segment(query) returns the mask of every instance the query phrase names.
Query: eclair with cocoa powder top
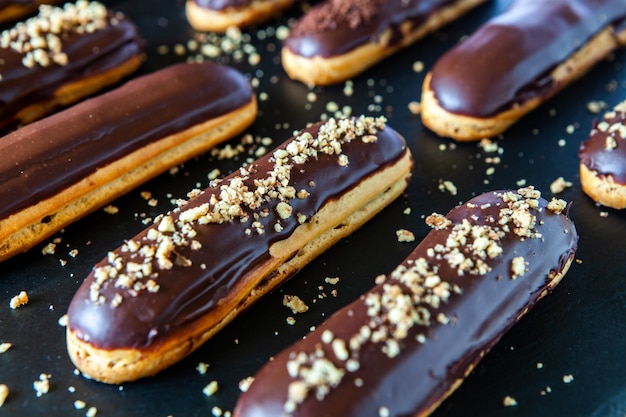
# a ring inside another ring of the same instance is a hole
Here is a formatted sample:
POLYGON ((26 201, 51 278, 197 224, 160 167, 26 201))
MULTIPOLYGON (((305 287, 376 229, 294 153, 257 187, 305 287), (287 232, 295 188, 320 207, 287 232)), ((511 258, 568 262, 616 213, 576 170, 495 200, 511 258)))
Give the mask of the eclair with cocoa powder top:
POLYGON ((577 248, 578 233, 567 215, 567 206, 563 200, 545 201, 537 190, 528 187, 515 191, 495 191, 480 195, 453 209, 447 215, 433 214, 425 220, 433 229, 406 259, 389 275, 376 277, 377 285, 352 303, 339 310, 304 338, 278 354, 257 373, 250 387, 241 396, 234 411, 234 417, 267 417, 281 416, 376 417, 427 416, 454 390, 505 332, 541 298, 555 287, 567 271, 577 248))
POLYGON ((281 54, 282 64, 289 77, 309 85, 326 85, 341 82, 361 73, 378 62, 420 39, 465 13, 486 0, 327 0, 313 7, 298 21, 285 41, 281 54))
POLYGON ((211 32, 224 32, 230 27, 236 27, 243 28, 263 23, 277 16, 282 12, 288 9, 300 0, 186 0, 186 16, 188 21, 193 28, 197 30, 211 32))
POLYGON ((195 192, 190 200, 171 212, 156 219, 153 225, 108 254, 106 258, 97 264, 73 297, 68 313, 67 342, 69 355, 78 369, 90 378, 109 383, 122 383, 155 374, 178 361, 196 349, 253 302, 297 272, 318 255, 358 228, 401 194, 407 185, 414 163, 403 137, 385 124, 384 118, 359 117, 317 123, 299 133, 272 152, 201 191, 195 192))
POLYGON ((0 200, 0 261, 24 251, 78 219, 99 208, 151 178, 201 153, 241 132, 255 120, 257 108, 256 100, 248 80, 236 70, 208 62, 195 64, 178 64, 135 79, 107 93, 82 102, 51 116, 25 126, 0 139, 0 195, 11 197, 0 200))
POLYGON ((626 208, 626 101, 618 103, 612 110, 606 112, 600 121, 595 122, 588 139, 581 143, 579 150, 580 166, 580 179, 583 191, 596 202, 605 206, 617 209, 626 208))
POLYGON ((616 49, 626 44, 626 0, 556 0, 545 2, 533 0, 515 0, 504 13, 492 19, 441 57, 425 78, 422 89, 421 116, 424 124, 439 135, 462 141, 469 141, 496 136, 577 79, 616 49))
POLYGON ((114 84, 137 69, 143 61, 142 42, 138 36, 135 25, 121 14, 109 11, 100 3, 81 0, 76 3, 68 3, 62 7, 44 5, 40 7, 39 14, 0 33, 0 131, 26 124, 45 116, 60 107, 69 105, 106 87, 114 84))

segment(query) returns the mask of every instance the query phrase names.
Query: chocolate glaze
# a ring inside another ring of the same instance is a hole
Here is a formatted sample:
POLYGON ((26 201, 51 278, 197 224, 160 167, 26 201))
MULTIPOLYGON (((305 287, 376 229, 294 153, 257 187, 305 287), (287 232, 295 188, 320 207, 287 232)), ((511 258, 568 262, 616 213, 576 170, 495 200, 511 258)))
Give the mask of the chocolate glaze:
POLYGON ((369 42, 375 41, 385 30, 389 29, 393 32, 389 42, 393 44, 400 41, 400 25, 409 21, 415 28, 428 19, 432 13, 445 6, 452 4, 455 0, 390 0, 386 1, 370 0, 350 3, 349 8, 346 2, 338 0, 324 2, 313 7, 306 13, 294 27, 285 41, 285 45, 292 53, 305 57, 319 56, 326 58, 341 55, 369 42), (337 15, 339 10, 343 10, 344 15, 337 15), (350 13, 353 17, 346 16, 346 12, 350 13))
POLYGON ((195 4, 202 8, 212 10, 221 11, 230 8, 240 8, 248 5, 252 0, 193 0, 195 4))
MULTIPOLYGON (((359 352, 359 369, 345 374, 341 382, 320 401, 311 392, 290 416, 307 416, 378 417, 381 407, 385 407, 390 417, 421 415, 438 402, 456 380, 462 379, 469 366, 478 362, 484 352, 494 345, 505 331, 513 325, 526 308, 532 307, 546 286, 548 273, 562 270, 568 259, 573 255, 577 245, 577 234, 573 225, 565 215, 557 215, 545 209, 547 201, 540 199, 541 212, 537 212, 537 230, 543 234, 543 239, 528 239, 522 240, 509 232, 502 242, 503 255, 490 261, 493 270, 485 275, 459 275, 445 262, 436 262, 427 256, 427 249, 439 244, 445 245, 449 230, 432 230, 402 265, 409 267, 412 259, 424 258, 439 265, 439 275, 443 280, 461 287, 462 294, 454 294, 431 313, 431 318, 438 312, 444 312, 452 321, 447 324, 433 323, 429 326, 416 325, 409 329, 408 336, 400 341, 400 353, 392 359, 382 352, 381 345, 367 341, 359 352), (510 261, 517 256, 523 256, 528 263, 526 274, 511 280, 510 261), (416 340, 418 333, 426 337, 422 344, 416 340), (355 386, 358 379, 362 380, 362 387, 355 386)), ((258 372, 252 385, 240 398, 234 412, 235 417, 285 416, 283 406, 287 400, 287 388, 293 379, 288 375, 286 366, 293 353, 323 350, 326 358, 338 363, 332 349, 321 338, 326 330, 331 330, 337 339, 347 340, 370 321, 364 301, 365 296, 338 311, 304 338, 277 355, 258 372)), ((473 224, 489 224, 486 220, 490 215, 497 219, 502 202, 496 191, 478 196, 470 201, 474 206, 462 205, 452 210, 447 216, 455 225, 466 219, 473 224), (490 208, 480 209, 484 203, 492 204, 490 208)), ((384 284, 379 284, 368 293, 383 293, 382 285, 390 283, 388 278, 384 284)))
POLYGON ((548 96, 556 92, 560 86, 554 84, 550 74, 553 69, 597 33, 608 25, 619 24, 626 15, 626 0, 556 0, 545 2, 530 0, 516 0, 503 14, 494 18, 441 57, 433 67, 430 87, 442 108, 449 112, 478 117, 490 117, 510 108, 514 103, 523 103, 531 98, 548 96))
MULTIPOLYGON (((269 245, 288 237, 299 224, 295 215, 280 221, 284 229, 279 232, 272 227, 278 220, 275 200, 263 204, 258 210, 269 209, 269 216, 260 218, 266 233, 246 235, 243 230, 250 225, 250 220, 244 223, 237 219, 219 224, 213 223, 195 227, 198 234, 196 239, 202 242, 202 249, 195 251, 183 247, 180 253, 192 262, 191 266, 185 267, 176 266, 169 270, 160 270, 156 280, 160 287, 157 293, 140 292, 135 298, 124 291, 121 305, 112 308, 108 302, 98 305, 90 301, 90 287, 94 280, 94 272, 88 276, 75 295, 69 308, 69 327, 79 338, 98 348, 110 349, 123 348, 150 349, 179 331, 183 332, 198 319, 215 309, 224 295, 237 290, 245 279, 259 279, 248 275, 252 269, 270 258, 269 245)), ((396 161, 408 152, 405 142, 394 130, 387 128, 377 134, 379 140, 374 144, 365 144, 358 140, 343 144, 343 152, 351 161, 347 167, 338 166, 336 155, 322 154, 293 170, 290 184, 298 190, 305 189, 311 194, 305 199, 293 198, 290 202, 294 213, 303 213, 309 218, 328 202, 356 186, 360 181, 396 161)), ((252 173, 243 182, 254 189, 253 181, 257 178, 264 178, 274 165, 269 154, 247 167, 252 173)), ((219 187, 212 186, 190 201, 183 209, 197 207, 210 200, 213 194, 219 195, 219 187)), ((101 293, 109 300, 122 290, 111 285, 102 288, 101 293)), ((135 237, 132 241, 139 241, 148 234, 155 224, 135 237)), ((127 261, 133 258, 119 248, 114 252, 127 261)), ((320 124, 305 130, 316 136, 320 124)), ((236 172, 221 182, 226 183, 240 172, 236 172)), ((171 216, 176 219, 181 213, 174 211, 171 216)), ((107 265, 106 259, 95 266, 107 265)), ((284 150, 289 141, 278 148, 284 150)))
MULTIPOLYGON (((7 6, 14 5, 29 5, 38 3, 38 2, 31 0, 0 0, 0 8, 9 7, 7 6)), ((58 3, 62 2, 59 0, 55 0, 57 1, 48 1, 45 3, 58 3)))
POLYGON ((81 103, 59 113, 26 126, 0 139, 0 153, 11 157, 0 158, 0 195, 11 196, 2 200, 0 207, 0 219, 5 217, 55 194, 86 177, 102 167, 146 145, 200 123, 238 109, 252 100, 252 91, 245 77, 235 70, 208 62, 196 64, 178 64, 131 81, 112 91, 81 103))
MULTIPOLYGON (((30 68, 23 66, 22 61, 24 55, 9 48, 0 48, 0 125, 0 129, 4 130, 17 124, 16 115, 26 107, 52 98, 57 90, 65 84, 78 81, 86 77, 100 74, 110 70, 141 54, 143 42, 139 39, 135 25, 127 19, 115 16, 116 23, 91 33, 67 33, 61 36, 63 44, 63 51, 68 57, 67 65, 51 65, 47 67, 36 65, 30 68)), ((111 13, 109 20, 115 18, 111 13)))
POLYGON ((582 142, 579 149, 579 156, 581 163, 585 165, 589 170, 593 171, 602 176, 611 176, 615 182, 622 185, 626 184, 626 137, 622 137, 619 130, 602 130, 598 129, 598 124, 604 122, 616 126, 624 126, 626 119, 626 113, 623 108, 606 114, 603 118, 601 122, 595 122, 589 136, 588 140, 582 142), (607 138, 614 138, 615 147, 607 148, 607 138))

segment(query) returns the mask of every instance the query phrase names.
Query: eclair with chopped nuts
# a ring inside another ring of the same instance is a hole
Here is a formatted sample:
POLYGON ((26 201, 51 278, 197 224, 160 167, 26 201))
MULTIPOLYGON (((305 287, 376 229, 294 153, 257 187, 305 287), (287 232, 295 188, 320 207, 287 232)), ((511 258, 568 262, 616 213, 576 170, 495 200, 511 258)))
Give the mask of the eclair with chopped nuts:
POLYGON ((46 5, 40 7, 39 14, 2 31, 0 35, 0 132, 35 121, 59 108, 73 103, 119 81, 137 69, 143 61, 143 42, 138 36, 135 25, 121 14, 107 10, 101 3, 81 0, 75 3, 68 3, 61 7, 46 5))
POLYGON ((282 65, 289 76, 308 85, 326 85, 341 82, 359 74, 380 61, 459 17, 486 0, 387 0, 328 0, 311 8, 296 24, 285 41, 281 54, 282 65))
POLYGON ((515 0, 506 11, 488 22, 441 57, 424 79, 421 102, 421 115, 423 124, 439 135, 460 141, 470 141, 496 136, 580 77, 615 50, 626 44, 626 0, 557 0, 546 2, 531 0, 515 0))
POLYGON ((605 206, 617 209, 626 209, 626 101, 618 103, 612 110, 606 112, 600 121, 595 122, 588 139, 581 143, 579 150, 580 167, 580 178, 582 190, 596 202, 605 206))
POLYGON ((312 416, 373 417, 427 416, 456 389, 481 359, 509 328, 539 300, 556 286, 568 269, 577 248, 577 231, 567 215, 567 206, 563 200, 545 201, 533 187, 516 190, 495 191, 480 195, 453 209, 447 215, 433 214, 425 220, 433 229, 406 259, 389 275, 376 277, 376 286, 334 314, 307 336, 278 354, 257 373, 252 384, 240 397, 234 411, 234 417, 307 417, 312 416))
POLYGON ((186 16, 189 23, 195 30, 210 32, 224 32, 230 27, 236 27, 243 28, 263 23, 277 16, 297 3, 300 0, 186 0, 186 16))
POLYGON ((24 17, 37 11, 38 7, 43 4, 58 4, 63 2, 63 0, 0 0, 0 24, 7 22, 14 21, 24 17))
POLYGON ((114 90, 82 102, 53 115, 20 128, 0 139, 0 195, 9 196, 0 200, 0 261, 24 251, 81 217, 99 208, 151 178, 220 143, 241 132, 256 119, 256 100, 248 80, 236 70, 209 62, 177 64, 130 81, 114 90))
POLYGON ((297 272, 318 255, 362 225, 402 193, 408 182, 413 164, 412 156, 403 138, 386 124, 384 118, 361 117, 317 123, 299 133, 268 154, 194 195, 187 203, 155 220, 154 224, 113 251, 95 266, 73 298, 68 311, 67 344, 70 357, 78 369, 90 378, 109 383, 122 383, 155 374, 178 361, 196 349, 252 303, 297 272))

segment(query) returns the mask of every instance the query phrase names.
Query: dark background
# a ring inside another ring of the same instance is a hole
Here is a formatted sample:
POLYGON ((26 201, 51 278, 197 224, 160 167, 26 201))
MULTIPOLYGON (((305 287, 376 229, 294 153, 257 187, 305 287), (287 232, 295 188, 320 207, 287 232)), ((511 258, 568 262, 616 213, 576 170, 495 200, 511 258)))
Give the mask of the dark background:
MULTIPOLYGON (((477 194, 498 188, 517 188, 520 179, 539 188, 548 199, 550 183, 561 176, 574 184, 560 196, 573 203, 571 213, 581 237, 576 261, 559 287, 509 331, 450 398, 433 415, 438 416, 623 416, 626 412, 626 313, 626 263, 624 256, 625 213, 599 207, 582 193, 579 182, 577 148, 587 136, 595 116, 586 109, 587 102, 603 100, 611 106, 626 98, 624 51, 599 64, 587 76, 511 128, 498 143, 503 150, 500 164, 489 163, 490 155, 474 143, 458 144, 430 133, 408 109, 408 102, 419 101, 424 74, 412 70, 414 61, 423 61, 426 71, 443 52, 509 3, 494 0, 354 79, 354 94, 346 97, 343 85, 313 89, 318 101, 307 102, 308 88, 287 78, 277 58, 281 43, 270 31, 301 14, 298 9, 260 29, 270 29, 265 39, 255 30, 246 32, 263 59, 257 67, 226 53, 220 60, 259 80, 260 116, 247 133, 274 138, 273 147, 292 135, 292 131, 320 119, 328 102, 352 106, 352 114, 387 115, 389 124, 406 138, 416 159, 414 177, 405 196, 399 199, 355 234, 337 244, 282 287, 248 310, 191 356, 157 376, 118 387, 87 380, 76 375, 65 351, 64 329, 56 323, 66 311, 71 297, 94 263, 143 228, 142 215, 152 217, 173 207, 169 199, 183 197, 191 188, 208 185, 207 174, 217 167, 224 174, 238 167, 246 156, 233 160, 218 160, 207 153, 184 164, 176 174, 166 173, 113 203, 120 211, 113 216, 100 211, 72 225, 58 235, 62 240, 54 255, 41 255, 43 244, 0 265, 0 342, 12 342, 12 349, 0 355, 0 382, 9 385, 10 395, 0 412, 1 416, 81 416, 87 411, 73 408, 75 399, 97 408, 99 416, 209 416, 214 406, 231 411, 239 394, 238 382, 256 371, 269 357, 307 333, 308 329, 373 285, 375 275, 391 271, 413 248, 416 243, 398 243, 394 232, 401 227, 414 231, 418 242, 428 231, 422 219, 433 212, 442 213, 477 194), (285 320, 292 312, 282 306, 282 294, 298 294, 311 308, 290 327, 285 320), (38 399, 31 385, 43 373, 51 374, 51 391, 38 399), (31 298, 30 304, 11 311, 8 300, 25 289, 31 298), (206 398, 201 389, 214 379, 220 386, 216 395, 206 398), (457 196, 439 189, 442 180, 452 181, 458 188, 457 196), (159 203, 152 208, 139 194, 149 190, 159 203), (211 365, 204 376, 194 370, 200 361, 211 365), (504 396, 516 398, 517 407, 504 407, 504 396), (338 285, 325 284, 325 277, 340 277, 338 285), (563 383, 564 375, 573 375, 572 383, 563 383), (79 250, 76 258, 68 255, 73 248, 79 250), (402 213, 409 206, 411 215, 402 213)), ((185 22, 183 2, 179 0, 109 1, 105 4, 128 14, 138 25, 146 43, 147 61, 140 72, 148 72, 198 54, 182 47, 198 35, 185 22)))

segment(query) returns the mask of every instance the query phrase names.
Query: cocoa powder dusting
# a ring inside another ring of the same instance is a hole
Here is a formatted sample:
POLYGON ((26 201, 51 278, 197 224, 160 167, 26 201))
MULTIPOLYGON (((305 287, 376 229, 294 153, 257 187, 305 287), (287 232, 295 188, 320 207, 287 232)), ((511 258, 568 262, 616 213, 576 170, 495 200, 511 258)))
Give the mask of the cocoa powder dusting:
POLYGON ((351 29, 355 29, 362 25, 369 23, 389 1, 387 0, 360 0, 348 2, 340 0, 332 0, 311 9, 307 15, 297 23, 291 34, 298 35, 321 31, 332 30, 341 25, 346 25, 351 29))

